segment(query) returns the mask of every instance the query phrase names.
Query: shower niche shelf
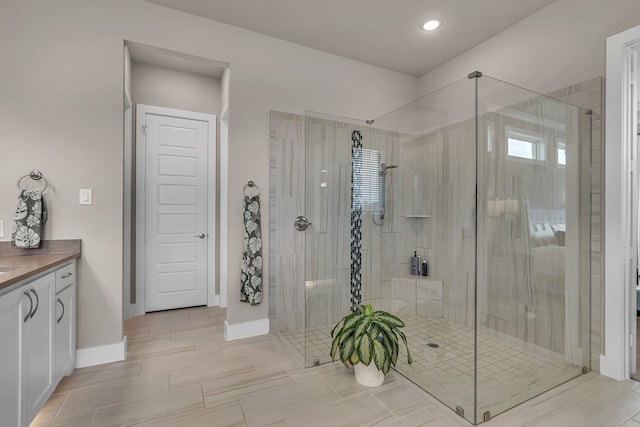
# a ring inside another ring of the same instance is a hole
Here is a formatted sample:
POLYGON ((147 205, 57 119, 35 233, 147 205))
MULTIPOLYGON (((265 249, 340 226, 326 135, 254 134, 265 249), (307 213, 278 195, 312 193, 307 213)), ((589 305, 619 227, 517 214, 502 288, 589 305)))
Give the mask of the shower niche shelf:
POLYGON ((408 218, 430 218, 430 215, 426 214, 420 214, 417 213, 413 214, 404 214, 403 217, 408 218))

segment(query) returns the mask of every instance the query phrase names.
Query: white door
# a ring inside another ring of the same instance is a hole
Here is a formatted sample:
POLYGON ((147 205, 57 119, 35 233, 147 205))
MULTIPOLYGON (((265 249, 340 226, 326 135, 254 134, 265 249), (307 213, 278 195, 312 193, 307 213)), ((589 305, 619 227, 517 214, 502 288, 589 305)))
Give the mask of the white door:
POLYGON ((145 271, 145 311, 151 311, 203 305, 207 303, 208 244, 208 202, 207 198, 208 144, 212 127, 210 121, 203 118, 201 114, 143 106, 138 106, 138 123, 143 127, 145 136, 145 172, 144 195, 138 194, 137 198, 144 197, 145 271))

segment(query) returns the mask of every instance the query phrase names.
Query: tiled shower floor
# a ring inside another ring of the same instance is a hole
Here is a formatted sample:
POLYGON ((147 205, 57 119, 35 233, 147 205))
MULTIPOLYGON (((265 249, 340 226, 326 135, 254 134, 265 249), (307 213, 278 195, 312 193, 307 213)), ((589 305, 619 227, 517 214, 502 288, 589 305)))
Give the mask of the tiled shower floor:
MULTIPOLYGON (((431 319, 420 317, 404 318, 406 324, 405 330, 413 359, 413 365, 407 365, 405 349, 401 349, 397 367, 399 372, 454 410, 458 406, 465 411, 465 418, 473 420, 474 379, 473 372, 474 367, 473 354, 473 330, 439 319, 431 319), (438 348, 428 347, 428 343, 438 344, 438 348)), ((571 364, 552 354, 536 354, 531 350, 496 337, 479 334, 478 339, 477 383, 478 387, 478 421, 482 420, 483 414, 487 411, 494 416, 522 402, 581 374, 582 367, 571 364)), ((317 360, 320 364, 330 362, 329 354, 331 341, 330 332, 333 324, 307 330, 308 351, 305 359, 305 331, 281 332, 282 336, 292 345, 301 361, 306 360, 306 366, 312 366, 317 360)))

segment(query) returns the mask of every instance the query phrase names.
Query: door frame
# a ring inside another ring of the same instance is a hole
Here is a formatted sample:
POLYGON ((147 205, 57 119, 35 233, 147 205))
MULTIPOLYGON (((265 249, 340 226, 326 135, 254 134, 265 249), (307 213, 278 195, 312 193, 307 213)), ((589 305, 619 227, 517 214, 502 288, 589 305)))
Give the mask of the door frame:
POLYGON ((146 207, 145 189, 146 167, 146 136, 144 132, 144 118, 147 113, 183 118, 189 118, 208 122, 207 187, 207 226, 208 230, 207 249, 207 306, 218 306, 220 298, 215 292, 216 278, 216 220, 218 216, 216 209, 216 115, 142 104, 136 104, 136 140, 135 179, 136 187, 135 206, 136 242, 135 246, 136 258, 135 274, 136 280, 136 303, 131 305, 131 316, 145 315, 146 263, 145 223, 146 207))
POLYGON ((631 357, 635 357, 635 324, 631 324, 635 317, 636 301, 634 297, 635 291, 628 274, 631 255, 631 219, 629 194, 631 190, 628 177, 636 167, 629 162, 633 139, 629 130, 630 101, 626 89, 629 85, 631 76, 627 72, 631 58, 632 48, 640 43, 640 25, 608 38, 606 42, 606 53, 605 144, 604 148, 605 168, 604 256, 604 323, 600 364, 600 373, 618 380, 630 379, 631 357))

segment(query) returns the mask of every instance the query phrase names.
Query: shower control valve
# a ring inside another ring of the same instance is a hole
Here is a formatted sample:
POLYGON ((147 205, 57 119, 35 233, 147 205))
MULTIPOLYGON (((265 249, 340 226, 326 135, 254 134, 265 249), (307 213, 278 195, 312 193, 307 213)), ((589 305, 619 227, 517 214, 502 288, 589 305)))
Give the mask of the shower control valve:
POLYGON ((299 216, 295 219, 294 224, 294 228, 298 231, 305 231, 312 223, 308 221, 308 219, 304 216, 299 216))

